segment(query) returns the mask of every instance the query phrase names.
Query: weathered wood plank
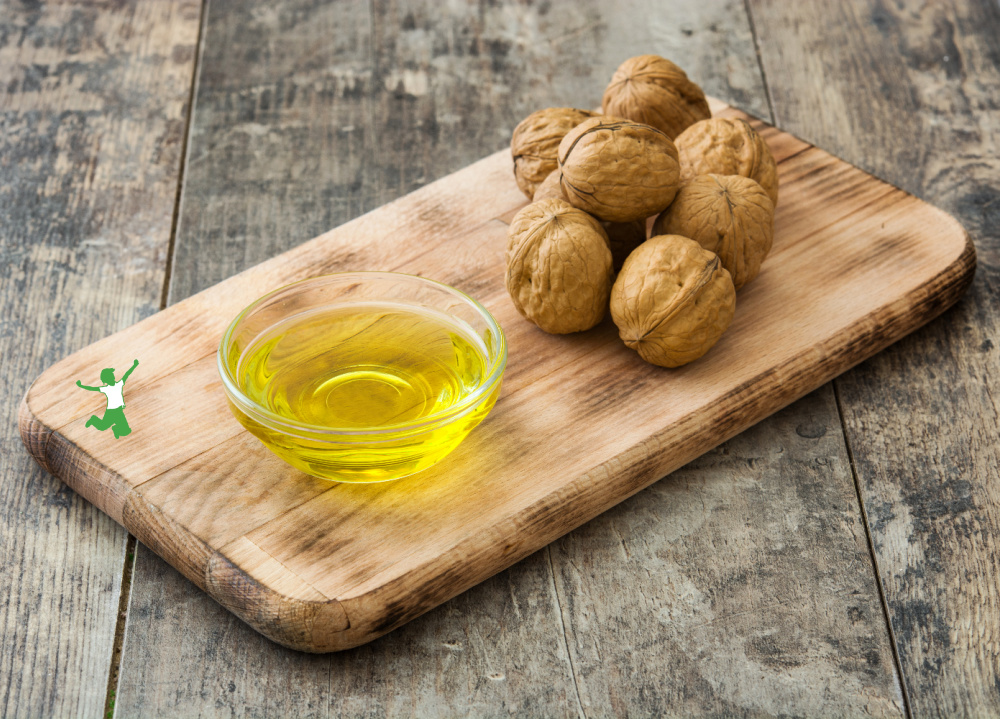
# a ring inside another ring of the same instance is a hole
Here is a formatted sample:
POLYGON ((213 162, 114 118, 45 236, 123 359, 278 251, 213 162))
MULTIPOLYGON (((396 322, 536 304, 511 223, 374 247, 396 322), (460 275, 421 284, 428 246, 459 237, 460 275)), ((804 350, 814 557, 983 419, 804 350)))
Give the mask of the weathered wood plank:
POLYGON ((1000 325, 1000 91, 1000 7, 995 2, 903 3, 789 3, 751 2, 778 123, 955 214, 973 236, 980 257, 976 280, 966 298, 946 316, 836 381, 911 707, 915 716, 984 716, 1000 714, 1000 555, 995 539, 1000 531, 1000 496, 995 485, 1000 465, 997 342, 1000 325))
MULTIPOLYGON (((593 2, 521 7, 515 3, 443 10, 438 3, 379 3, 372 25, 371 64, 365 66, 360 49, 333 33, 320 45, 307 25, 324 24, 323 9, 310 3, 286 4, 275 10, 209 10, 207 44, 192 141, 192 171, 187 181, 171 298, 172 302, 356 214, 456 169, 505 144, 516 121, 541 104, 597 105, 606 79, 621 60, 642 50, 674 57, 710 91, 766 118, 767 107, 742 2, 675 3, 669 18, 644 3, 600 10, 593 2), (351 106, 334 91, 319 92, 308 106, 294 106, 305 88, 334 86, 340 77, 351 78, 351 106), (268 149, 234 138, 245 115, 268 149), (326 164, 301 148, 316 146, 359 163, 326 164), (261 46, 278 72, 260 60, 261 46)), ((140 547, 126 645, 131 661, 124 667, 118 702, 123 714, 184 713, 241 715, 366 713, 434 715, 503 713, 576 714, 580 708, 561 623, 574 640, 582 636, 581 615, 558 605, 545 553, 539 553, 376 643, 321 659, 292 653, 261 639, 140 547)), ((876 708, 895 710, 885 631, 868 581, 849 629, 826 639, 871 652, 864 668, 850 658, 838 679, 871 692, 876 708)), ((835 551, 811 557, 859 573, 858 587, 872 574, 848 507, 825 508, 814 495, 793 507, 810 507, 839 529, 835 551)), ((758 610, 747 623, 767 645, 768 632, 793 620, 801 626, 817 614, 833 618, 834 600, 817 608, 806 603, 785 612, 758 610)), ((717 542, 736 526, 762 544, 774 529, 766 525, 743 529, 776 495, 759 492, 718 521, 717 542)), ((835 444, 839 423, 827 398, 788 408, 783 427, 821 423, 835 444)), ((658 664, 636 667, 633 676, 621 677, 620 692, 645 691, 662 679, 666 667, 694 659, 683 645, 658 664)), ((589 592, 566 573, 570 562, 588 550, 570 536, 554 553, 564 605, 589 592)), ((727 694, 698 684, 691 708, 747 707, 747 713, 764 713, 752 703, 726 700, 727 694)), ((713 479, 746 472, 747 460, 718 451, 707 470, 713 479)), ((612 713, 616 707, 590 670, 585 691, 592 714, 612 713)), ((782 443, 794 467, 831 455, 802 441, 782 443)), ((614 575, 603 565, 593 592, 607 595, 636 577, 614 575)), ((627 614, 619 631, 633 642, 651 626, 627 614)), ((664 532, 663 525, 644 521, 634 528, 637 546, 664 532)), ((845 482, 841 448, 828 497, 843 497, 845 482)), ((343 23, 364 41, 363 21, 354 17, 343 23)), ((724 642, 732 629, 719 623, 710 639, 724 642)), ((846 690, 832 698, 847 707, 855 695, 846 690)), ((831 653, 805 665, 829 669, 831 653)), ((664 509, 660 522, 671 525, 679 519, 664 509)), ((820 470, 803 472, 811 489, 820 470)), ((776 461, 768 465, 777 475, 790 470, 776 461)), ((772 435, 771 420, 754 431, 772 435)), ((703 580, 722 596, 727 589, 703 580)), ((669 704, 646 704, 659 712, 669 704)))
POLYGON ((381 205, 376 196, 376 136, 373 128, 371 18, 367 2, 307 0, 232 3, 207 1, 206 31, 171 278, 168 305, 381 205))
POLYGON ((587 715, 650 716, 669 711, 685 716, 901 716, 903 711, 885 625, 832 389, 829 384, 559 540, 550 547, 582 705, 587 715))
POLYGON ((136 558, 136 574, 144 579, 134 587, 127 639, 128 661, 123 665, 117 707, 120 716, 164 715, 273 717, 278 716, 451 716, 513 714, 525 716, 578 717, 573 682, 561 680, 568 660, 562 641, 542 641, 533 633, 559 619, 553 615, 553 588, 544 551, 519 564, 516 571, 502 573, 385 638, 349 651, 326 655, 307 655, 280 647, 256 633, 180 576, 160 559, 143 548, 136 558), (147 666, 135 666, 140 658, 152 656, 163 660, 147 666))
MULTIPOLYGON (((155 312, 159 306, 178 180, 200 9, 198 2, 48 4, 0 2, 0 295, 0 402, 7 420, 0 429, 0 587, 0 647, 0 716, 97 716, 103 714, 118 610, 127 533, 105 515, 39 468, 24 450, 15 425, 16 409, 31 377, 58 358, 155 312)), ((121 348, 106 363, 121 368, 131 359, 131 348, 121 348)))

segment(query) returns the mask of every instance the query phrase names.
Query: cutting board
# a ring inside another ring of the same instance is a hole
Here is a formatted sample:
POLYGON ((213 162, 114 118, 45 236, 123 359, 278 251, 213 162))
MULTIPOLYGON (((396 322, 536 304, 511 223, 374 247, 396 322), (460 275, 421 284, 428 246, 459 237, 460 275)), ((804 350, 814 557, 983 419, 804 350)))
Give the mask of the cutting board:
MULTIPOLYGON (((610 318, 590 332, 550 337, 517 315, 503 285, 506 224, 526 200, 514 184, 509 153, 498 153, 191 297, 56 363, 33 382, 20 406, 19 423, 24 444, 39 463, 122 525, 207 593, 266 636, 289 647, 316 652, 346 649, 382 635, 507 567, 824 383, 937 316, 960 297, 974 276, 975 252, 963 228, 949 215, 786 133, 753 120, 777 158, 781 185, 773 248, 758 277, 738 293, 735 320, 706 357, 673 371, 646 364, 620 341, 610 318), (432 469, 396 482, 373 485, 336 484, 307 476, 278 460, 240 426, 229 412, 216 367, 216 351, 224 328, 243 307, 270 289, 313 275, 352 270, 390 270, 422 275, 455 286, 481 301, 496 317, 508 338, 509 360, 501 396, 492 414, 448 457, 432 469), (103 414, 104 395, 78 390, 75 381, 98 386, 100 369, 113 366, 119 375, 137 358, 140 364, 126 385, 126 412, 133 434, 119 439, 84 425, 91 414, 103 414)), ((717 102, 715 115, 746 116, 717 102)))

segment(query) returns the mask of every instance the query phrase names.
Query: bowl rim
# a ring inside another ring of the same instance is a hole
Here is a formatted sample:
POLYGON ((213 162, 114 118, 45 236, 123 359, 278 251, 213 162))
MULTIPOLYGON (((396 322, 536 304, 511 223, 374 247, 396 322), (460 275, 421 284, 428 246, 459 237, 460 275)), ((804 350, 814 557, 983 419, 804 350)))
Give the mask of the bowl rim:
POLYGON ((507 346, 504 331, 493 315, 478 301, 464 292, 442 282, 417 275, 387 271, 347 271, 312 276, 284 284, 260 296, 240 311, 229 324, 222 336, 217 352, 217 366, 227 395, 238 402, 241 409, 250 410, 257 419, 292 430, 305 430, 311 434, 330 435, 371 436, 390 434, 395 436, 425 431, 457 420, 479 404, 501 379, 507 363, 507 346), (471 305, 495 332, 497 343, 496 355, 490 365, 485 377, 474 390, 460 402, 415 421, 369 427, 340 428, 303 422, 277 414, 250 398, 242 391, 224 359, 234 331, 244 318, 263 303, 279 293, 299 285, 325 279, 359 275, 370 277, 402 277, 438 286, 471 305))

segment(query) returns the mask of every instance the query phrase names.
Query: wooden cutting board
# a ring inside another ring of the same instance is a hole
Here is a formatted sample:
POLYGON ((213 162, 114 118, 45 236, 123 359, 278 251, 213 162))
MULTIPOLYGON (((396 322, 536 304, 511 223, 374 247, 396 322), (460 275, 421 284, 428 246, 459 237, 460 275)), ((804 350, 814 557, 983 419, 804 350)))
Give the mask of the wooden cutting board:
MULTIPOLYGON (((720 342, 702 359, 674 371, 647 365, 621 343, 611 322, 575 336, 548 336, 517 315, 503 285, 506 222, 526 202, 514 183, 509 153, 498 153, 264 263, 65 358, 34 380, 19 409, 20 430, 27 448, 45 468, 94 503, 209 594, 260 632, 289 647, 319 652, 348 648, 381 636, 508 566, 814 389, 940 314, 961 296, 975 273, 975 251, 964 230, 952 217, 796 138, 754 121, 776 154, 781 186, 773 249, 757 279, 739 292, 735 320, 720 342), (313 275, 352 270, 390 270, 418 274, 453 285, 480 300, 497 317, 509 340, 509 361, 501 396, 491 415, 443 462, 426 472, 392 483, 373 485, 334 484, 304 475, 275 458, 230 415, 216 368, 216 352, 222 332, 238 311, 269 289, 313 275), (127 416, 134 432, 120 440, 83 424, 104 409, 104 395, 78 390, 75 381, 97 386, 100 369, 114 366, 119 377, 137 357, 141 363, 126 385, 127 416)), ((716 102, 714 114, 744 116, 716 102)))

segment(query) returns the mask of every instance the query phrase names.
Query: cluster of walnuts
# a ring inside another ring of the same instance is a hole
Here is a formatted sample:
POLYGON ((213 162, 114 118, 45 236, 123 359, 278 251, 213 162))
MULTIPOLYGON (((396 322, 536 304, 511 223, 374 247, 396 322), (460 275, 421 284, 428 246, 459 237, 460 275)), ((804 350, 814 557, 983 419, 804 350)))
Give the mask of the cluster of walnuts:
POLYGON ((602 320, 608 307, 623 341, 648 362, 672 368, 695 360, 709 350, 728 327, 734 315, 736 291, 756 276, 771 246, 778 185, 775 161, 764 141, 746 121, 712 117, 704 93, 678 66, 660 56, 644 55, 629 59, 618 68, 603 96, 602 113, 570 108, 547 108, 531 114, 514 129, 511 145, 517 184, 532 201, 513 218, 508 231, 506 286, 519 313, 545 331, 562 334, 590 329, 602 320), (649 240, 646 219, 655 216, 649 240))

